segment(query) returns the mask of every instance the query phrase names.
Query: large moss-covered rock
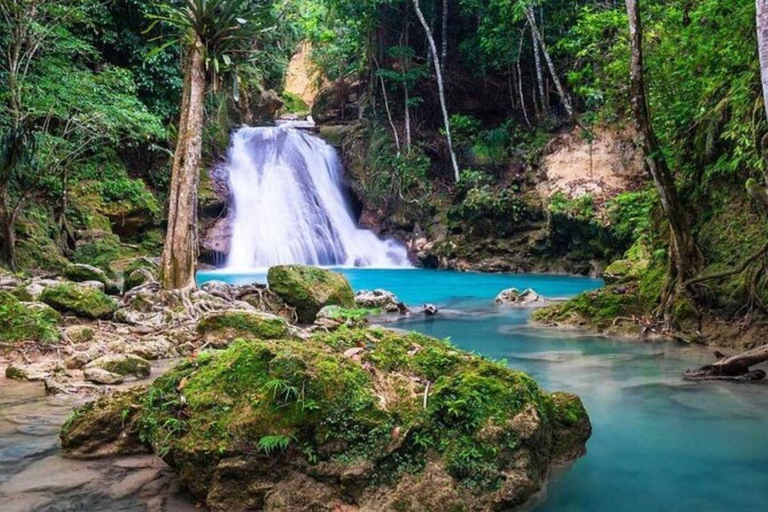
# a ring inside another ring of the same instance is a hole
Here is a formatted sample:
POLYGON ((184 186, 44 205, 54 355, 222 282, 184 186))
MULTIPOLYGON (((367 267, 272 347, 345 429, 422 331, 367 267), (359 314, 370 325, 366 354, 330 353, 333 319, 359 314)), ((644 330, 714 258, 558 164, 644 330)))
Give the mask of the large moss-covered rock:
POLYGON ((101 319, 110 317, 118 307, 116 301, 99 290, 66 283, 45 289, 41 296, 42 301, 58 311, 65 312, 71 312, 78 316, 95 319, 101 319))
POLYGON ((286 321, 281 317, 263 312, 230 310, 210 313, 200 320, 197 325, 197 330, 207 343, 216 347, 226 346, 233 340, 237 338, 266 339, 276 339, 289 337, 289 330, 286 321))
POLYGON ((326 305, 336 305, 348 308, 355 308, 354 294, 347 280, 343 275, 322 268, 300 265, 281 265, 269 268, 267 279, 269 287, 289 305, 295 308, 300 323, 309 323, 313 322, 318 312, 326 305))
MULTIPOLYGON (((463 352, 445 342, 414 333, 403 334, 381 329, 341 329, 304 339, 238 341, 219 353, 204 352, 158 379, 148 390, 138 412, 129 411, 130 435, 139 424, 139 435, 176 470, 188 489, 213 511, 248 510, 332 510, 341 505, 370 510, 498 510, 519 506, 541 488, 552 464, 581 453, 589 434, 588 419, 576 397, 546 393, 527 375, 481 357, 463 352)), ((95 405, 66 424, 64 451, 77 453, 81 449, 71 432, 87 432, 100 407, 113 409, 112 404, 95 405)), ((92 437, 82 436, 90 452, 96 451, 92 437)))
POLYGON ((0 340, 11 343, 28 340, 44 343, 51 343, 60 339, 57 325, 60 315, 44 304, 28 303, 21 302, 13 295, 6 291, 0 291, 0 340))

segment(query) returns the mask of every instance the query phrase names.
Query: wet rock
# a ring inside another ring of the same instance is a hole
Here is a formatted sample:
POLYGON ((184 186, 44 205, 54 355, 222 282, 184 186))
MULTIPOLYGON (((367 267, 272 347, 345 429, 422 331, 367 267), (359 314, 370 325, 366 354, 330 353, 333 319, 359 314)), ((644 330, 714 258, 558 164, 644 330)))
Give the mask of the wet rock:
POLYGON ((364 290, 360 291, 355 294, 355 301, 358 307, 372 309, 379 309, 384 312, 400 312, 403 306, 402 304, 393 293, 382 289, 377 289, 372 291, 364 290))
POLYGON ((267 277, 269 288, 279 296, 289 305, 295 308, 299 323, 308 324, 313 322, 317 314, 326 305, 336 305, 351 309, 355 307, 354 295, 348 281, 343 275, 324 269, 301 265, 280 265, 269 268, 267 277))
POLYGON ((551 395, 555 405, 555 412, 553 421, 554 427, 554 462, 561 464, 566 463, 586 453, 586 442, 592 434, 591 422, 580 398, 576 394, 561 392, 556 392, 551 395))
POLYGON ((119 288, 115 284, 102 269, 91 265, 83 264, 70 264, 63 270, 63 276, 72 281, 81 283, 88 282, 96 282, 101 283, 102 291, 113 294, 119 292, 119 288))
POLYGON ((98 348, 93 347, 85 351, 76 351, 65 359, 65 366, 69 369, 78 369, 102 355, 98 348))
POLYGON ((422 311, 425 315, 429 316, 433 316, 437 314, 439 310, 439 309, 436 305, 430 304, 424 304, 422 307, 422 311))
POLYGON ((495 297, 495 303, 520 307, 542 307, 550 304, 552 302, 543 297, 533 290, 529 288, 521 292, 516 288, 510 288, 502 291, 495 297))
POLYGON ((85 366, 85 370, 96 368, 100 369, 126 377, 146 378, 150 375, 151 369, 149 362, 142 358, 131 354, 114 354, 100 357, 90 362, 85 366))
POLYGON ((101 319, 110 317, 118 307, 116 301, 99 290, 88 288, 79 285, 62 283, 56 286, 45 289, 40 298, 45 303, 60 312, 71 312, 78 316, 95 319, 101 319))
POLYGON ((146 453, 149 451, 139 438, 138 431, 137 412, 141 410, 141 404, 146 388, 135 388, 126 392, 118 392, 90 403, 76 410, 62 426, 60 433, 62 448, 67 456, 81 458, 89 458, 119 455, 129 455, 146 453))
POLYGON ((143 487, 152 481, 156 480, 162 476, 162 472, 157 469, 144 469, 131 473, 122 480, 109 487, 108 494, 112 499, 121 499, 125 497, 136 493, 143 487))
POLYGON ((333 305, 335 306, 325 306, 319 311, 315 320, 314 325, 330 330, 335 329, 343 325, 350 327, 363 327, 369 324, 367 317, 371 312, 371 310, 363 309, 348 309, 333 305))
POLYGON ((291 336, 285 319, 275 315, 256 311, 238 311, 234 310, 211 313, 202 318, 197 325, 197 332, 202 336, 205 343, 218 348, 226 346, 236 338, 277 339, 291 336))
POLYGON ((19 473, 15 474, 9 481, 0 484, 0 494, 5 496, 36 492, 62 493, 76 489, 88 484, 97 482, 103 477, 99 472, 90 468, 86 464, 72 462, 57 456, 51 456, 34 463, 19 473))
POLYGON ((96 367, 86 367, 83 372, 84 378, 89 381, 97 384, 110 385, 115 385, 120 384, 124 381, 124 377, 122 375, 115 373, 96 367))

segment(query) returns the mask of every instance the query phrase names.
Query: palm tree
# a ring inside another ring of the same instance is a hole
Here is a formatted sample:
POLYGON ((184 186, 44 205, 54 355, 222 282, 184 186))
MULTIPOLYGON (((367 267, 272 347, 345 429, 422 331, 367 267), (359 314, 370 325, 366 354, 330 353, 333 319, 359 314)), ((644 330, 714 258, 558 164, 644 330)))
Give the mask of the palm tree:
POLYGON ((184 77, 178 136, 174 154, 169 199, 168 226, 161 265, 161 283, 165 289, 189 289, 195 287, 195 265, 197 257, 197 192, 201 156, 205 93, 210 84, 215 90, 230 78, 236 100, 238 96, 237 64, 247 60, 253 49, 253 42, 259 30, 256 23, 255 6, 252 0, 184 0, 182 5, 168 7, 164 15, 156 17, 151 29, 158 23, 171 27, 178 36, 165 42, 153 51, 160 51, 174 44, 180 45, 184 52, 184 77))

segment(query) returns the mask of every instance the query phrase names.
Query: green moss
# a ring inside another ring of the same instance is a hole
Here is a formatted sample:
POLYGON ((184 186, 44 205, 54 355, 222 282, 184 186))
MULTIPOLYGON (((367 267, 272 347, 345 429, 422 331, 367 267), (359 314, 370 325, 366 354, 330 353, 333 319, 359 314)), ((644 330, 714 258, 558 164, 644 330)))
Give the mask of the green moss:
POLYGON ((377 478, 389 479, 404 471, 419 471, 426 459, 426 450, 434 450, 444 459, 451 474, 466 485, 485 488, 498 486, 503 478, 502 469, 517 448, 516 434, 505 427, 521 410, 532 404, 545 422, 552 414, 552 401, 528 375, 508 369, 502 364, 456 350, 451 344, 415 333, 402 334, 380 329, 342 329, 317 335, 308 340, 236 341, 222 353, 202 353, 197 360, 186 362, 156 381, 146 398, 141 420, 143 438, 153 444, 158 452, 193 457, 208 464, 231 453, 248 452, 278 457, 283 450, 294 450, 311 455, 310 460, 346 462, 381 460, 377 478), (400 448, 392 449, 392 431, 396 428, 406 436, 400 448), (365 344, 359 359, 343 355, 347 349, 365 344), (498 425, 503 432, 495 437, 486 435, 489 424, 498 425), (430 382, 428 405, 423 407, 425 382, 430 382))
POLYGON ((72 259, 75 263, 80 263, 92 265, 102 269, 111 274, 113 270, 109 267, 112 262, 131 255, 133 251, 122 246, 118 236, 110 233, 103 232, 101 233, 95 233, 93 237, 87 240, 78 242, 75 251, 73 252, 72 259))
POLYGON ((546 307, 533 312, 531 319, 537 322, 549 324, 568 324, 585 325, 600 330, 613 327, 616 318, 621 317, 641 316, 651 313, 648 305, 642 300, 638 283, 634 282, 622 285, 614 285, 590 292, 583 293, 565 302, 546 307))
POLYGON ((27 373, 23 370, 14 366, 7 366, 5 373, 5 377, 9 379, 16 380, 27 380, 27 373))
POLYGON ((227 311, 210 314, 201 320, 197 326, 198 333, 203 334, 215 333, 217 337, 222 337, 230 339, 241 337, 264 339, 275 339, 289 337, 289 332, 287 324, 281 317, 269 314, 247 311, 227 311))
POLYGON ((64 283, 54 287, 47 288, 41 296, 41 301, 61 312, 72 312, 78 316, 96 319, 106 318, 112 315, 117 308, 116 301, 99 290, 64 283))
POLYGON ((17 263, 20 268, 29 269, 40 269, 52 271, 61 271, 69 262, 64 258, 62 248, 55 242, 59 232, 59 228, 48 212, 38 205, 31 205, 22 212, 17 225, 18 237, 16 247, 17 263))
POLYGON ((322 308, 327 305, 336 305, 351 309, 355 307, 354 294, 346 278, 342 275, 322 268, 299 265, 282 265, 269 268, 267 278, 269 287, 288 304, 296 309, 299 322, 304 323, 311 323, 322 308))
POLYGON ((53 343, 59 339, 59 333, 57 328, 58 314, 49 308, 33 308, 24 305, 13 295, 5 291, 0 291, 0 340, 7 342, 15 342, 27 340, 37 341, 43 343, 53 343))

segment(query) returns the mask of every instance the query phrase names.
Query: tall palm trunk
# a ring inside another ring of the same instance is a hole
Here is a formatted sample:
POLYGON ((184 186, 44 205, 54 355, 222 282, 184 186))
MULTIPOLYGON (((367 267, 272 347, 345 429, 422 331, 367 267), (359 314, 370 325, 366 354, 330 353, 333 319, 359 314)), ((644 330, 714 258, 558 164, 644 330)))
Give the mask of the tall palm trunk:
POLYGON ((179 133, 174 155, 169 202, 168 227, 161 265, 162 284, 165 289, 189 289, 195 287, 195 266, 197 254, 197 191, 202 145, 202 132, 205 89, 206 85, 201 43, 197 41, 189 50, 187 56, 179 133))
POLYGON ((438 85, 439 98, 442 111, 447 142, 453 168, 455 181, 459 183, 460 177, 458 164, 452 141, 450 129, 450 124, 445 95, 441 64, 435 41, 432 33, 419 5, 419 0, 412 0, 417 16, 427 36, 429 46, 433 59, 438 85))
MULTIPOLYGON (((763 99, 767 118, 768 116, 768 0, 756 0, 756 16, 758 47, 761 75, 763 99)), ((768 186, 768 135, 762 140, 762 148, 764 159, 763 169, 766 186, 768 186)))
POLYGON ((0 192, 0 230, 0 257, 14 273, 17 269, 15 245, 15 233, 16 215, 14 209, 11 205, 11 201, 7 189, 5 184, 0 192))
POLYGON ((670 225, 671 237, 671 262, 674 273, 672 281, 681 284, 696 272, 701 262, 701 255, 688 228, 685 217, 671 172, 665 159, 653 129, 646 94, 642 41, 642 27, 639 9, 639 0, 626 0, 630 31, 631 53, 630 71, 631 81, 631 102, 634 120, 637 130, 637 142, 643 153, 646 166, 656 186, 664 212, 670 225))

